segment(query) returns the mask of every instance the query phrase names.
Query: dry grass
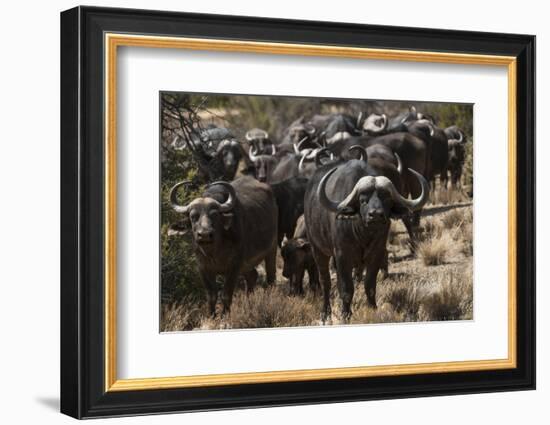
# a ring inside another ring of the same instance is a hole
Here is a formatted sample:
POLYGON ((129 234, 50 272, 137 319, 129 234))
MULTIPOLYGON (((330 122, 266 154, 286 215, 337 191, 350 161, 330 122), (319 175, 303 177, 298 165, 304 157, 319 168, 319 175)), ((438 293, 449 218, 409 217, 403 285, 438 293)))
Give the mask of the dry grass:
POLYGON ((432 237, 420 242, 418 245, 417 251, 418 255, 426 266, 434 266, 444 264, 454 244, 452 236, 448 233, 444 233, 439 236, 432 237))
POLYGON ((460 208, 456 208, 447 212, 442 215, 441 221, 446 228, 450 229, 461 226, 465 222, 466 218, 464 212, 460 208))
POLYGON ((163 305, 161 312, 161 331, 164 332, 178 331, 191 330, 200 327, 203 319, 207 316, 207 312, 205 306, 198 306, 196 302, 192 302, 189 300, 184 300, 183 302, 163 305))
POLYGON ((432 196, 432 200, 433 204, 451 205, 468 201, 471 199, 461 190, 453 189, 450 188, 446 190, 437 189, 432 196))
MULTIPOLYGON (((402 223, 398 221, 393 222, 388 242, 389 258, 389 276, 383 279, 379 277, 377 288, 377 310, 368 306, 362 281, 356 283, 350 324, 387 323, 418 321, 468 320, 473 318, 472 245, 472 206, 459 206, 421 218, 422 237, 415 256, 411 256, 408 243, 408 235, 402 223)), ((251 295, 238 289, 234 296, 231 313, 225 318, 210 318, 204 306, 198 306, 188 301, 166 306, 162 310, 161 331, 220 329, 264 328, 281 327, 312 326, 321 324, 320 317, 322 299, 309 293, 304 297, 288 297, 288 284, 279 271, 276 286, 266 288, 258 287, 251 295)), ((331 297, 333 314, 327 324, 341 324, 341 306, 336 286, 336 275, 332 269, 333 287, 331 297)), ((278 269, 282 266, 279 258, 278 269)))

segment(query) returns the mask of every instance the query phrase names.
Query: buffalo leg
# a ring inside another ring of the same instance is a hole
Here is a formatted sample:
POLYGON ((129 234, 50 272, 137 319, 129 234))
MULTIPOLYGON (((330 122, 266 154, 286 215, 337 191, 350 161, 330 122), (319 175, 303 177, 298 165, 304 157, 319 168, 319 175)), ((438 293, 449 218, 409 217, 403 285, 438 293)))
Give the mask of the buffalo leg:
POLYGON ((258 274, 255 268, 244 274, 246 282, 247 289, 247 293, 251 293, 254 289, 256 285, 258 276, 258 274))
POLYGON ((275 243, 273 248, 265 258, 266 280, 268 285, 272 285, 275 283, 276 273, 276 266, 277 246, 275 243))
POLYGON ((337 272, 337 281, 339 293, 342 304, 342 317, 345 322, 348 322, 351 316, 351 305, 354 293, 354 284, 352 272, 353 272, 353 266, 342 252, 335 256, 337 272))
POLYGON ((447 169, 444 169, 440 174, 440 183, 441 189, 443 189, 447 190, 448 182, 448 173, 447 169))
POLYGON ((218 295, 216 282, 215 278, 215 274, 210 273, 203 270, 200 271, 202 281, 206 289, 207 300, 209 312, 211 316, 215 316, 215 311, 217 300, 217 295, 218 295))
POLYGON ((304 294, 303 285, 303 281, 305 273, 305 269, 301 266, 300 268, 296 273, 294 277, 294 281, 292 287, 292 293, 296 295, 302 295, 304 294))
POLYGON ((416 246, 418 238, 418 231, 420 219, 420 212, 415 212, 410 214, 409 214, 402 218, 402 221, 405 226, 407 231, 409 235, 409 246, 412 254, 416 251, 416 246))
POLYGON ((329 269, 329 263, 330 257, 327 256, 313 248, 313 254, 318 271, 319 277, 320 282, 323 293, 323 304, 322 319, 323 323, 330 318, 331 314, 330 294, 331 288, 331 281, 329 269))
POLYGON ((237 282, 238 276, 238 271, 230 271, 226 276, 223 289, 222 300, 222 316, 228 314, 230 311, 234 290, 237 282))
POLYGON ((363 277, 363 267, 357 267, 353 269, 353 277, 354 281, 358 281, 358 282, 362 281, 363 277))
POLYGON ((380 253, 374 256, 369 258, 369 261, 367 265, 367 271, 364 282, 366 296, 368 305, 374 308, 377 308, 376 297, 376 290, 377 276, 380 269, 384 262, 385 250, 380 250, 380 253))
POLYGON ((389 275, 388 270, 388 253, 386 248, 384 251, 384 255, 382 264, 380 270, 381 268, 382 273, 382 277, 385 278, 389 275))
POLYGON ((309 281, 309 286, 313 293, 316 294, 318 293, 320 288, 318 271, 315 263, 313 262, 312 262, 307 265, 307 269, 309 281))

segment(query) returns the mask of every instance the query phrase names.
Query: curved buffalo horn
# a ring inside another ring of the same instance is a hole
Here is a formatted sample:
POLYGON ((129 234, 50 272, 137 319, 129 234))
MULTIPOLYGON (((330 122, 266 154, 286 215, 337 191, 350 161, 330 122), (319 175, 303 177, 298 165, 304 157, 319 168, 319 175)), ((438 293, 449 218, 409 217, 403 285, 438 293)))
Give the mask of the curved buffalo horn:
POLYGON ((298 154, 299 156, 300 152, 296 144, 293 144, 294 151, 297 156, 298 154))
POLYGON ((316 132, 315 127, 314 127, 311 125, 306 124, 304 127, 305 131, 310 135, 312 135, 316 132))
POLYGON ((421 193, 419 197, 415 199, 409 199, 402 196, 397 190, 390 180, 383 176, 376 177, 376 187, 386 187, 391 192, 393 201, 406 207, 412 211, 416 211, 422 208, 429 198, 430 187, 428 181, 421 174, 410 168, 408 170, 414 175, 416 176, 420 183, 421 187, 421 193))
POLYGON ((220 206, 220 211, 224 213, 232 210, 234 206, 234 203, 236 198, 236 194, 235 190, 232 185, 225 181, 217 181, 212 183, 207 187, 211 187, 215 185, 219 185, 225 187, 228 191, 229 192, 227 200, 222 204, 220 206))
POLYGON ((464 135, 462 131, 460 130, 458 130, 458 133, 460 137, 458 140, 458 143, 462 143, 464 138, 464 135))
POLYGON ((398 154, 394 152, 394 155, 396 159, 397 163, 397 170, 400 175, 404 174, 403 173, 403 169, 402 162, 398 154))
POLYGON ((416 123, 426 127, 428 127, 430 136, 434 136, 435 130, 433 124, 427 119, 423 119, 416 121, 416 123))
POLYGON ((231 142, 227 139, 225 139, 219 143, 217 148, 216 151, 219 152, 226 146, 231 144, 231 142))
POLYGON ((386 130, 388 123, 387 115, 384 113, 383 112, 382 116, 384 123, 380 131, 382 131, 386 130))
POLYGON ((307 140, 308 142, 308 136, 307 136, 303 138, 298 142, 297 147, 298 151, 302 150, 301 145, 302 147, 302 144, 306 142, 307 140))
POLYGON ((366 150, 363 146, 359 145, 352 145, 348 150, 351 154, 353 151, 357 151, 361 154, 360 155, 359 159, 366 162, 368 159, 368 155, 366 150))
POLYGON ((347 208, 351 203, 355 201, 360 191, 366 190, 370 187, 375 185, 375 177, 371 176, 364 176, 357 181, 353 189, 347 197, 342 201, 338 205, 338 211, 341 211, 347 208))
POLYGON ((362 121, 363 112, 361 111, 358 116, 356 124, 356 127, 358 128, 360 127, 361 119, 362 121))
POLYGON ((327 196, 325 189, 326 184, 331 175, 337 170, 337 166, 325 174, 321 180, 317 189, 316 194, 322 206, 332 212, 337 212, 339 211, 338 207, 339 203, 330 200, 327 196))
POLYGON ((299 173, 303 173, 304 172, 304 168, 303 163, 306 157, 307 156, 303 155, 300 160, 299 163, 298 167, 299 173))
POLYGON ((272 151, 271 155, 274 156, 276 153, 276 147, 273 143, 271 146, 272 147, 272 151))
POLYGON ((177 195, 177 191, 180 186, 191 184, 193 182, 187 181, 183 181, 174 185, 171 189, 169 195, 170 202, 172 207, 175 211, 179 213, 186 214, 188 211, 188 206, 183 206, 178 204, 177 201, 176 197, 177 195))
POLYGON ((253 141, 253 138, 250 133, 250 131, 246 132, 245 136, 246 140, 250 142, 252 139, 253 141))
POLYGON ((315 157, 320 148, 316 148, 314 149, 310 149, 307 151, 306 152, 305 157, 309 160, 314 160, 315 157))
POLYGON ((298 168, 300 173, 304 172, 304 168, 303 163, 307 160, 311 160, 315 159, 318 149, 307 149, 302 151, 301 152, 301 158, 299 162, 298 168))
POLYGON ((251 161, 255 162, 258 158, 255 152, 255 150, 253 146, 250 146, 249 151, 249 157, 251 161))

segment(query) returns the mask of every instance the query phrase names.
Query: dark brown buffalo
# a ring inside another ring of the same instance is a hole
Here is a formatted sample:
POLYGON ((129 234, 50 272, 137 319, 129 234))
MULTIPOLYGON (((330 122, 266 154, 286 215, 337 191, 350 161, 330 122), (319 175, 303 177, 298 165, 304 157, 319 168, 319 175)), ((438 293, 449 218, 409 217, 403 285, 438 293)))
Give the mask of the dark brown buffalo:
POLYGON ((304 208, 304 197, 308 179, 300 176, 295 176, 278 183, 274 183, 270 185, 273 191, 278 207, 278 245, 280 246, 284 237, 291 238, 293 237, 298 219, 303 214, 304 208))
POLYGON ((303 295, 303 278, 306 270, 308 275, 310 289, 315 293, 319 290, 318 270, 313 257, 307 235, 304 217, 302 214, 298 219, 295 231, 292 238, 284 239, 281 248, 281 255, 284 261, 283 276, 289 280, 289 285, 290 293, 294 295, 303 295))
POLYGON ((222 275, 225 279, 222 296, 222 314, 229 311, 235 286, 240 275, 245 277, 248 291, 252 290, 256 284, 257 274, 255 268, 260 262, 265 261, 266 279, 270 285, 275 282, 277 238, 277 207, 274 195, 270 187, 250 177, 242 177, 230 183, 222 181, 211 184, 202 195, 183 207, 177 203, 177 189, 187 182, 179 182, 170 191, 170 201, 175 211, 181 214, 187 226, 192 232, 193 247, 202 281, 206 289, 210 313, 214 315, 217 300, 216 275, 222 275))
POLYGON ((432 183, 432 188, 435 188, 435 177, 439 175, 442 187, 446 188, 448 158, 448 149, 447 136, 443 130, 436 126, 430 121, 426 119, 420 119, 408 125, 408 132, 425 141, 429 151, 429 160, 427 172, 425 175, 432 183))
POLYGON ((329 269, 329 260, 333 256, 337 272, 338 289, 342 303, 343 320, 348 320, 351 315, 351 305, 354 292, 353 269, 366 267, 367 271, 364 281, 368 304, 376 308, 376 277, 385 260, 387 239, 391 218, 400 218, 404 215, 422 208, 428 198, 429 186, 425 178, 413 169, 408 170, 418 181, 422 191, 417 199, 409 200, 400 195, 401 177, 396 167, 380 159, 374 159, 366 163, 362 160, 351 160, 337 167, 328 164, 318 169, 308 184, 305 199, 305 221, 308 238, 318 268, 321 286, 323 290, 323 320, 331 316, 330 296, 331 284, 329 269))
POLYGON ((220 176, 223 180, 229 181, 233 180, 239 171, 249 166, 241 146, 236 140, 224 140, 218 144, 215 155, 212 160, 212 165, 214 161, 218 162, 221 167, 220 176))
POLYGON ((457 188, 461 186, 461 178, 466 156, 465 147, 467 142, 467 138, 463 131, 455 125, 445 129, 444 131, 448 139, 448 155, 449 159, 448 164, 448 168, 451 178, 451 185, 453 188, 457 188))

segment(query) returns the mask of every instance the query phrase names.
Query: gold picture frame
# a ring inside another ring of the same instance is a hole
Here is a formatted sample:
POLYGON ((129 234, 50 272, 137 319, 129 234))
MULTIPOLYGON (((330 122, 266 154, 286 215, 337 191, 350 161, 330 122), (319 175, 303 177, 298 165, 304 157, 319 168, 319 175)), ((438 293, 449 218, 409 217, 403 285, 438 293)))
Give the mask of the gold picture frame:
POLYGON ((105 391, 127 391, 277 382, 403 375, 424 373, 459 372, 516 368, 516 200, 516 57, 417 51, 272 43, 259 42, 153 36, 107 33, 105 37, 105 67, 106 79, 105 92, 107 125, 105 131, 106 173, 105 200, 106 209, 105 258, 106 269, 105 280, 105 365, 105 391), (169 377, 165 378, 117 379, 116 370, 116 181, 116 122, 117 52, 119 47, 142 47, 271 54, 338 57, 343 58, 478 65, 506 67, 508 74, 508 223, 509 229, 508 252, 508 358, 502 359, 354 367, 207 375, 169 377))

